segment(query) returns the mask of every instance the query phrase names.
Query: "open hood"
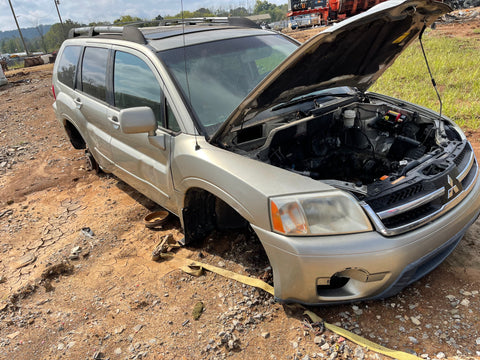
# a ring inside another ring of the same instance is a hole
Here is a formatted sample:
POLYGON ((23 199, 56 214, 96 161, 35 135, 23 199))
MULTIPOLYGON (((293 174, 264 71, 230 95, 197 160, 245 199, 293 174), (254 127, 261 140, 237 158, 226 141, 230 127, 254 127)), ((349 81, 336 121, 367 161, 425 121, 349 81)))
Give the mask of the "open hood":
POLYGON ((342 86, 355 87, 362 91, 367 90, 395 60, 407 46, 417 38, 423 27, 431 25, 437 18, 452 10, 449 6, 440 2, 429 0, 390 0, 380 4, 361 14, 329 27, 302 45, 267 76, 240 104, 212 137, 211 142, 221 142, 234 127, 255 117, 259 112, 313 91, 342 86))

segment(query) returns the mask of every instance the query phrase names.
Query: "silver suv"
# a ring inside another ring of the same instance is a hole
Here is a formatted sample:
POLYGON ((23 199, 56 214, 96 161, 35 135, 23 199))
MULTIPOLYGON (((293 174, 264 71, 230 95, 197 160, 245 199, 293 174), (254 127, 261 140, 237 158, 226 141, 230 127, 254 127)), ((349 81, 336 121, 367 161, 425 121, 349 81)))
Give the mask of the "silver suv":
POLYGON ((214 229, 252 227, 264 247, 273 268, 275 295, 279 301, 315 304, 391 296, 432 270, 447 257, 479 214, 480 192, 477 163, 471 146, 458 126, 445 116, 405 101, 366 91, 423 30, 450 9, 446 4, 423 0, 391 0, 329 28, 302 46, 284 35, 250 26, 237 18, 220 25, 217 19, 197 19, 150 28, 120 27, 75 28, 60 49, 53 76, 56 116, 76 149, 86 149, 93 166, 111 172, 180 218, 187 241, 202 239, 214 229))

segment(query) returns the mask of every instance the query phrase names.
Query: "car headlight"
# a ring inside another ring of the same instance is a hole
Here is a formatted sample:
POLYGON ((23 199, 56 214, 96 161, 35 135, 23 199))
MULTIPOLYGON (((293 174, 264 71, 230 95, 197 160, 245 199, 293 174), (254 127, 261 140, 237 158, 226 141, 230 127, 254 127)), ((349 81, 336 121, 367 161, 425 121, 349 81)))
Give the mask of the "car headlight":
POLYGON ((368 218, 358 203, 352 196, 340 191, 330 191, 321 193, 275 197, 270 199, 270 212, 272 227, 275 232, 287 235, 322 235, 345 234, 372 231, 372 227, 368 218))

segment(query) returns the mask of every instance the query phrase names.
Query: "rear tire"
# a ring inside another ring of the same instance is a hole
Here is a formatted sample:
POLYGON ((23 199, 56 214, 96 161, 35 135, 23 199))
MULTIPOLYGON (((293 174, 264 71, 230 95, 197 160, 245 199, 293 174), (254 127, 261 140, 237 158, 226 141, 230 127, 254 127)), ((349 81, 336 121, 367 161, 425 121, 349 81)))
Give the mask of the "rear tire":
POLYGON ((95 159, 93 155, 89 150, 88 147, 85 151, 85 154, 87 166, 87 171, 95 171, 96 174, 98 174, 102 172, 102 171, 98 163, 95 159))

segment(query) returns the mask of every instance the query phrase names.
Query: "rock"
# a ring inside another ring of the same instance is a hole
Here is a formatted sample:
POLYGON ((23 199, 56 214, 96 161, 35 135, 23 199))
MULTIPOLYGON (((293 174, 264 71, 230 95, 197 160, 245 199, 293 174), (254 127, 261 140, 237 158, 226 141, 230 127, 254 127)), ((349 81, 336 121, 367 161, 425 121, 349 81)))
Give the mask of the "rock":
POLYGON ((93 238, 95 235, 93 231, 88 227, 84 227, 81 229, 81 233, 85 236, 91 238, 93 238))
POLYGON ((137 333, 143 328, 143 325, 141 324, 139 324, 137 325, 132 329, 137 333))
POLYGON ((127 328, 124 325, 120 327, 114 329, 114 333, 116 334, 120 334, 127 328))
POLYGON ((457 298, 453 295, 447 295, 446 298, 451 302, 455 301, 456 299, 457 298))
POLYGON ((36 259, 36 255, 35 255, 32 253, 27 253, 27 254, 23 256, 18 259, 15 265, 16 269, 19 269, 28 265, 32 264, 36 259))
POLYGON ((64 350, 65 346, 63 343, 59 343, 57 346, 57 350, 64 350))
POLYGON ((203 302, 200 301, 196 303, 192 311, 192 316, 194 320, 198 320, 203 312, 204 308, 204 306, 203 302))
POLYGON ((463 299, 460 303, 460 305, 467 307, 470 305, 470 301, 467 299, 463 299))
POLYGON ((414 344, 418 344, 418 340, 414 337, 413 336, 409 336, 408 338, 411 343, 414 344))
POLYGON ((114 352, 116 355, 120 355, 122 353, 122 349, 120 348, 116 348, 114 351, 114 352))
POLYGON ((443 359, 447 356, 442 352, 440 352, 436 354, 436 358, 439 359, 443 359))
POLYGON ((321 336, 316 336, 314 339, 314 343, 318 345, 322 345, 326 342, 325 341, 321 336))
POLYGON ((321 349, 324 351, 326 351, 330 349, 330 345, 327 343, 323 343, 325 344, 321 345, 321 349))
POLYGON ((334 351, 335 352, 332 352, 328 358, 328 360, 335 360, 337 358, 338 354, 338 353, 334 351))
POLYGON ((19 331, 12 333, 5 336, 9 339, 13 339, 17 337, 20 333, 19 331))
POLYGON ((365 358, 365 354, 363 350, 360 346, 357 346, 354 352, 354 355, 355 359, 360 360, 364 360, 365 358))
POLYGON ((418 320, 418 318, 412 316, 410 319, 414 325, 418 326, 422 323, 418 320))
POLYGON ((476 344, 479 345, 480 345, 480 337, 476 339, 476 344))
POLYGON ((264 339, 266 339, 270 337, 270 333, 268 332, 262 332, 261 335, 264 339))
POLYGON ((75 246, 74 249, 73 247, 69 256, 70 261, 71 260, 75 260, 79 259, 79 256, 82 250, 80 246, 75 246))

